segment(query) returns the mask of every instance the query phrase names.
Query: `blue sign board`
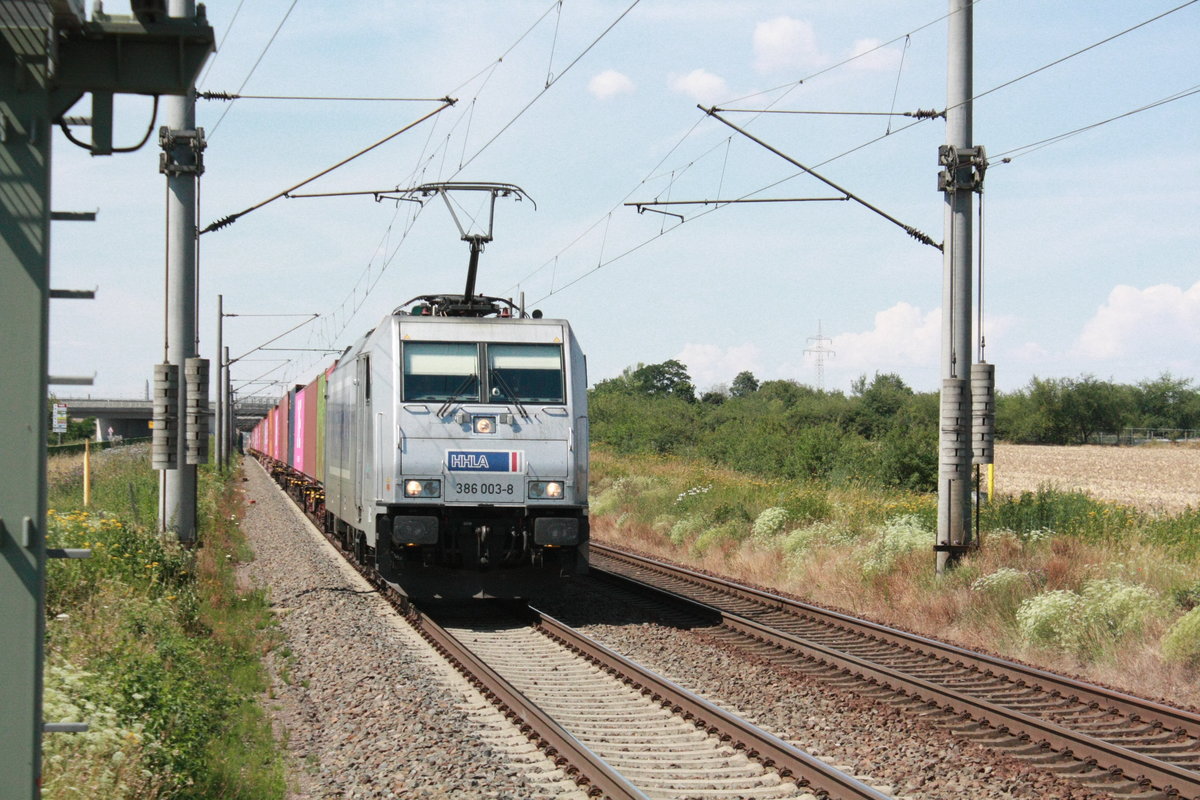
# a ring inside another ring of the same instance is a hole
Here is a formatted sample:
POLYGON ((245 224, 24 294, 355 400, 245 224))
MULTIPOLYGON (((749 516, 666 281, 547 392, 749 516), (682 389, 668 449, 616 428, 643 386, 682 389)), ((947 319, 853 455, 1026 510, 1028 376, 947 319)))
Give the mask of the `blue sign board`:
POLYGON ((448 451, 446 464, 449 471, 454 472, 495 472, 510 473, 521 472, 523 467, 523 451, 448 451))

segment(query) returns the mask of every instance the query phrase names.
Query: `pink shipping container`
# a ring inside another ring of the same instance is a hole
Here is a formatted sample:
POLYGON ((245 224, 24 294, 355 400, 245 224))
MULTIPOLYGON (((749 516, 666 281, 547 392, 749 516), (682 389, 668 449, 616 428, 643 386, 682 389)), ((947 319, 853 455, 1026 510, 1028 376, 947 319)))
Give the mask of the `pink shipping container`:
POLYGON ((273 457, 283 463, 288 463, 288 452, 289 428, 288 423, 290 408, 289 397, 286 393, 282 398, 277 408, 276 423, 276 439, 273 457))
POLYGON ((321 433, 318 427, 318 379, 295 393, 295 406, 293 417, 295 428, 293 442, 292 466, 304 476, 315 479, 319 479, 317 472, 317 446, 321 433))

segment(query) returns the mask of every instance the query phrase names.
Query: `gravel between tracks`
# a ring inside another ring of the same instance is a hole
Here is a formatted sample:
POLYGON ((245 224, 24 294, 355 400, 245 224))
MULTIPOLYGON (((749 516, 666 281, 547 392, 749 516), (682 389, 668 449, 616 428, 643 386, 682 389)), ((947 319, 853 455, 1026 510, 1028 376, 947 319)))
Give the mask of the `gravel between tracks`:
POLYGON ((723 643, 713 629, 686 630, 659 624, 635 607, 584 581, 566 597, 536 605, 594 639, 682 685, 888 794, 923 800, 993 799, 998 800, 1099 800, 1107 797, 942 730, 894 707, 838 689, 794 669, 782 667, 723 643))
POLYGON ((293 776, 290 800, 305 798, 512 798, 582 798, 586 797, 431 649, 336 553, 252 459, 244 466, 246 507, 242 527, 256 556, 243 573, 248 582, 267 589, 285 641, 270 657, 273 685, 264 704, 289 752, 293 776))

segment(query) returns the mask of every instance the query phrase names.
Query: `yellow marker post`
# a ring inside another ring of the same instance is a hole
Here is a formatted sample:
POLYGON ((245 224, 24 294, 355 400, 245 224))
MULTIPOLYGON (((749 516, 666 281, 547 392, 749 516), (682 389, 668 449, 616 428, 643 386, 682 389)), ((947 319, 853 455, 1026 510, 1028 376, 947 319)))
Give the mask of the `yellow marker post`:
POLYGON ((83 462, 83 503, 84 507, 90 506, 90 440, 85 440, 85 446, 83 462))
POLYGON ((994 494, 994 463, 989 463, 987 466, 987 493, 988 503, 992 502, 994 494))

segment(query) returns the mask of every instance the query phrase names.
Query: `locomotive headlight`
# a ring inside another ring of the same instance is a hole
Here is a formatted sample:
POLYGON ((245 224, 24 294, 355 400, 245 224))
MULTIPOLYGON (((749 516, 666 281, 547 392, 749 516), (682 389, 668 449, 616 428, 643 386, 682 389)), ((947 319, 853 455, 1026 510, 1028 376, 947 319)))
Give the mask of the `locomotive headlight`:
POLYGON ((414 498, 417 497, 440 497, 440 481, 436 480, 417 480, 413 479, 405 482, 404 487, 404 493, 406 497, 414 498))
POLYGON ((487 416, 478 416, 474 418, 473 424, 474 432, 480 434, 491 434, 496 432, 496 421, 495 417, 487 416))
POLYGON ((562 499, 564 492, 564 484, 560 481, 530 481, 529 486, 528 497, 531 499, 547 499, 551 500, 562 499))

